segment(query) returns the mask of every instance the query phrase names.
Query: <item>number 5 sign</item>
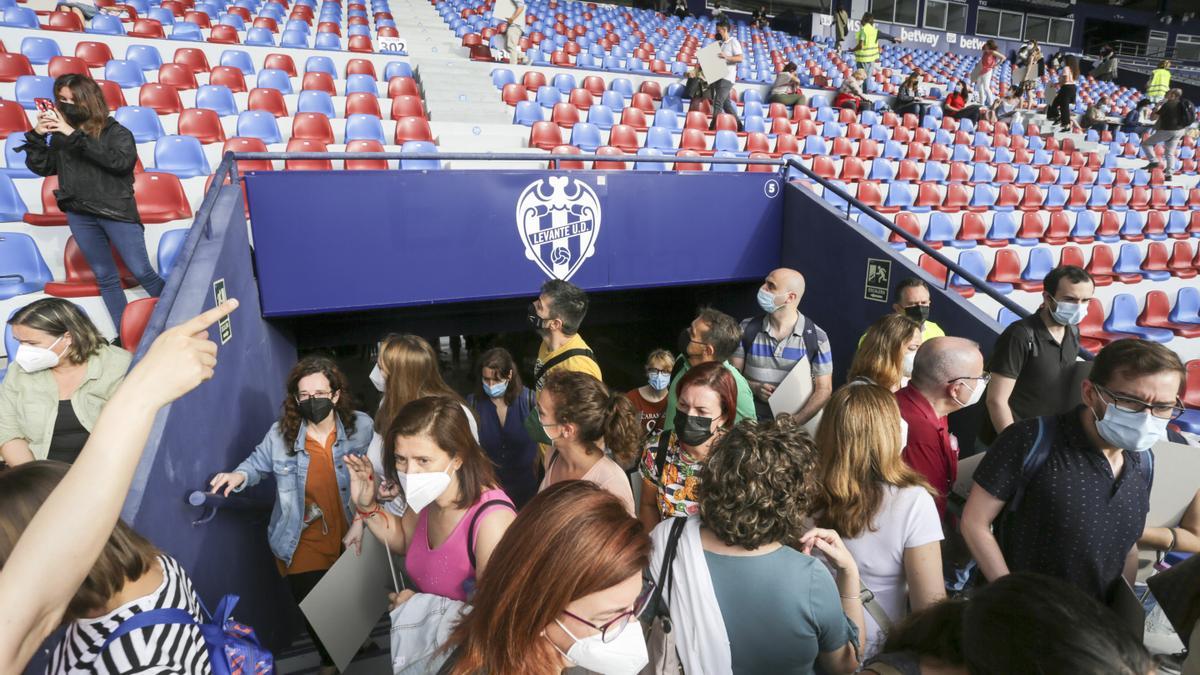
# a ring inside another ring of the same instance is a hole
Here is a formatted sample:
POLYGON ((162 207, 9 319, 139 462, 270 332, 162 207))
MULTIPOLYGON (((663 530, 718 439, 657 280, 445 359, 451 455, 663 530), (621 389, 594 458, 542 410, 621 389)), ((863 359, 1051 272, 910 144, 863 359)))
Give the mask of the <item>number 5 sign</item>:
POLYGON ((407 43, 403 38, 395 37, 378 37, 376 40, 376 51, 380 53, 407 53, 407 43))

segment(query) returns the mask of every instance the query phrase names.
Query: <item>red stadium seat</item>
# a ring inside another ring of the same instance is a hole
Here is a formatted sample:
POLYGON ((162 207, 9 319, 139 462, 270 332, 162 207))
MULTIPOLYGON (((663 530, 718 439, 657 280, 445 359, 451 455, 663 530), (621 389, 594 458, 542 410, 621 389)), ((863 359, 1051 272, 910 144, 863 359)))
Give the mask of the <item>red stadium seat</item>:
POLYGON ((79 16, 73 12, 69 11, 54 11, 49 14, 47 25, 43 26, 43 29, 47 30, 69 32, 82 32, 84 29, 83 23, 79 16))
MULTIPOLYGON (((381 159, 346 159, 345 164, 345 170, 385 170, 389 169, 387 160, 381 159)), ((384 152, 384 147, 380 142, 374 139, 357 139, 349 142, 346 146, 346 152, 384 152)))
MULTIPOLYGON (((894 223, 898 228, 917 238, 922 236, 921 228, 915 217, 910 213, 897 213, 894 223)), ((908 245, 905 239, 904 239, 895 232, 891 232, 889 236, 889 242, 908 245)), ((926 242, 933 248, 941 248, 941 242, 926 242)))
POLYGON ((617 124, 612 127, 610 134, 609 145, 618 148, 627 154, 636 154, 637 150, 640 146, 635 128, 631 126, 623 124, 617 124))
POLYGON ((126 101, 123 94, 121 87, 115 82, 107 80, 96 80, 97 83, 101 89, 110 112, 126 105, 126 101))
POLYGON ((236 28, 228 25, 219 24, 212 27, 208 41, 209 43, 220 44, 240 44, 240 39, 239 34, 236 28))
MULTIPOLYGON (((835 179, 838 175, 832 158, 825 155, 818 155, 813 157, 811 169, 813 173, 822 178, 827 179, 835 179)), ((859 186, 858 200, 866 202, 871 197, 863 192, 868 189, 876 196, 875 203, 879 203, 877 187, 873 184, 865 184, 859 186), (871 185, 871 187, 867 189, 867 185, 871 185)))
POLYGON ((331 96, 337 96, 336 89, 332 76, 326 72, 318 71, 311 71, 305 73, 302 79, 301 90, 311 90, 324 91, 331 96))
MULTIPOLYGON (((243 153, 256 152, 265 152, 269 149, 261 139, 252 137, 232 137, 225 142, 222 149, 222 156, 227 152, 243 153)), ((240 173, 252 171, 269 171, 274 169, 270 160, 238 160, 237 167, 240 173)))
POLYGON ((173 58, 173 63, 189 67, 193 73, 202 72, 207 72, 211 69, 205 53, 202 49, 196 48, 178 48, 175 52, 173 58))
POLYGON ((75 56, 83 59, 90 67, 97 68, 105 66, 106 63, 114 58, 110 48, 107 43, 91 41, 80 41, 75 48, 75 56))
POLYGON ((154 19, 140 18, 133 22, 133 25, 127 33, 128 36, 152 39, 161 39, 165 38, 165 32, 160 21, 154 19))
MULTIPOLYGON (((646 119, 645 112, 640 109, 632 107, 626 107, 622 112, 620 124, 631 127, 637 131, 646 131, 648 124, 646 119)), ((625 146, 620 146, 625 150, 625 146)))
POLYGON ((425 109, 422 101, 418 96, 405 95, 392 98, 391 119, 396 120, 413 117, 425 118, 425 109))
POLYGON ((264 61, 263 68, 267 68, 281 70, 288 74, 291 77, 297 77, 297 70, 291 55, 287 54, 272 53, 267 55, 264 61))
MULTIPOLYGON (((593 169, 598 170, 625 170, 627 167, 626 162, 622 161, 606 160, 598 160, 593 163, 593 169)), ((602 146, 595 151, 597 155, 622 157, 625 154, 618 148, 607 146, 602 146)))
POLYGON ((191 218, 193 214, 179 178, 172 174, 155 172, 135 173, 134 192, 139 214, 143 222, 149 224, 167 222, 187 218, 191 218))
POLYGON ((551 117, 551 121, 564 128, 571 128, 580 121, 578 109, 573 104, 560 102, 554 105, 551 117))
POLYGON ((1049 225, 1041 237, 1041 241, 1048 244, 1055 245, 1061 245, 1066 243, 1069 239, 1072 225, 1063 211, 1052 211, 1050 215, 1049 225))
POLYGON ((424 117, 404 117, 397 121, 394 141, 398 145, 402 145, 408 141, 419 141, 436 142, 428 122, 424 117))
POLYGON ((638 92, 647 94, 654 100, 660 100, 664 97, 659 82, 652 80, 643 80, 638 92))
POLYGON ((944 285, 948 278, 948 269, 943 265, 928 255, 923 254, 918 258, 918 263, 921 268, 932 276, 940 285, 944 285))
POLYGON ((234 93, 247 92, 247 86, 243 72, 238 68, 230 66, 217 66, 212 69, 209 80, 209 84, 226 86, 234 93))
POLYGON ((276 118, 288 116, 288 111, 282 94, 278 89, 267 87, 265 88, 254 88, 249 92, 247 109, 271 112, 276 118))
POLYGON ((173 114, 179 113, 183 107, 178 91, 175 87, 165 84, 147 83, 142 85, 139 91, 139 105, 152 108, 160 115, 173 114))
POLYGON ((217 143, 226 141, 220 118, 214 110, 203 108, 192 108, 181 111, 178 121, 178 130, 180 135, 189 135, 195 137, 203 144, 217 143))
POLYGON ((682 132, 679 146, 681 150, 687 150, 695 152, 701 155, 705 155, 712 154, 708 151, 706 137, 704 131, 692 128, 685 128, 682 132))
POLYGON ((28 58, 24 54, 18 53, 9 53, 5 52, 0 54, 0 82, 15 82, 19 77, 36 75, 28 58))
POLYGON ((346 104, 345 113, 346 117, 355 114, 368 114, 377 117, 381 117, 381 112, 378 99, 375 95, 368 92, 356 92, 346 96, 346 104))
POLYGON ((528 100, 528 96, 527 91, 524 85, 515 83, 509 83, 504 85, 502 92, 502 97, 506 105, 515 106, 518 102, 528 100))
MULTIPOLYGON (((557 159, 549 161, 549 169, 554 170, 583 170, 585 167, 584 162, 579 160, 557 159)), ((551 150, 551 154, 556 155, 578 155, 583 153, 579 148, 573 145, 563 144, 555 147, 551 150)))
POLYGON ((1137 325, 1146 327, 1161 328, 1170 330, 1178 336, 1186 338, 1200 337, 1200 325, 1192 324, 1183 324, 1170 321, 1169 316, 1171 305, 1168 294, 1161 290, 1151 290, 1146 295, 1144 308, 1137 320, 1137 325))
POLYGON ((594 98, 592 94, 585 89, 580 88, 576 88, 571 91, 568 101, 581 111, 587 111, 594 103, 594 98))
POLYGON ((986 280, 991 283, 999 283, 1016 285, 1025 283, 1021 277, 1021 266, 1020 261, 1015 250, 1011 248, 1001 248, 995 252, 995 257, 990 271, 986 280))
POLYGON ((121 345, 131 353, 136 351, 158 300, 155 296, 138 299, 128 303, 122 315, 120 329, 121 345))
MULTIPOLYGON (((294 171, 325 170, 333 170, 332 160, 326 159, 311 160, 289 159, 285 161, 285 170, 294 171)), ((287 152, 327 152, 326 144, 317 139, 293 138, 288 141, 286 148, 287 152)))
POLYGON ((184 64, 170 63, 165 63, 159 68, 158 82, 161 84, 170 85, 182 90, 187 90, 196 89, 198 85, 195 74, 190 66, 184 64))
POLYGON ((355 58, 348 61, 345 68, 345 76, 356 74, 364 74, 368 75, 373 79, 378 79, 377 72, 372 61, 360 58, 355 58))
POLYGON ((28 131, 32 128, 27 115, 21 104, 15 101, 0 99, 0 138, 5 138, 12 133, 22 133, 28 131))
POLYGON ((551 150, 556 147, 564 144, 561 129, 558 125, 552 122, 544 121, 538 121, 533 123, 530 130, 529 147, 536 147, 545 150, 551 150))
POLYGON ((1165 244, 1161 242, 1150 242, 1147 247, 1145 255, 1141 266, 1143 270, 1164 272, 1169 270, 1168 264, 1170 256, 1165 244))
POLYGON ((1085 261, 1083 251, 1077 246, 1069 245, 1063 247, 1060 254, 1059 266, 1073 266, 1081 268, 1085 267, 1085 261))
POLYGON ((78 57, 62 56, 55 56, 51 58, 47 68, 48 75, 53 78, 57 78, 62 75, 67 74, 78 74, 90 78, 91 74, 89 68, 84 60, 78 57))
POLYGON ((674 171, 704 171, 704 165, 693 162, 685 162, 677 161, 681 158, 699 157, 700 155, 697 151, 691 150, 680 150, 676 155, 677 160, 674 166, 674 171))
MULTIPOLYGON (((74 237, 70 236, 67 241, 64 252, 65 281, 47 283, 44 290, 47 295, 68 298, 98 296, 100 292, 95 275, 86 260, 74 237)), ((135 288, 138 283, 115 249, 111 249, 113 258, 116 262, 121 283, 124 288, 135 288)))
POLYGON ((641 92, 633 93, 630 106, 631 107, 638 109, 645 113, 653 115, 655 110, 654 105, 654 100, 647 94, 641 92))
POLYGON ((294 116, 291 134, 291 138, 315 140, 327 145, 335 143, 331 124, 328 117, 321 113, 309 112, 299 112, 294 116))
POLYGON ((408 77, 398 76, 390 79, 388 85, 388 98, 405 95, 420 97, 421 94, 419 85, 414 78, 408 77))
POLYGON ((982 215, 978 213, 964 212, 962 218, 956 240, 963 241, 985 242, 987 229, 983 221, 982 215))
POLYGON ((591 93, 595 97, 601 97, 606 89, 606 86, 603 78, 595 75, 590 75, 583 78, 580 86, 591 93))
POLYGON ((546 85, 546 80, 545 76, 542 72, 530 70, 525 72, 522 82, 528 91, 535 91, 541 87, 546 85))
POLYGON ((43 210, 43 214, 26 213, 23 218, 24 222, 37 226, 50 226, 67 225, 66 214, 60 210, 54 193, 58 187, 58 176, 49 176, 42 181, 41 190, 41 198, 43 210))
POLYGON ((1174 276, 1183 279, 1189 279, 1197 276, 1198 271, 1193 262, 1191 244, 1187 241, 1175 241, 1173 245, 1172 254, 1168 267, 1168 271, 1174 276))

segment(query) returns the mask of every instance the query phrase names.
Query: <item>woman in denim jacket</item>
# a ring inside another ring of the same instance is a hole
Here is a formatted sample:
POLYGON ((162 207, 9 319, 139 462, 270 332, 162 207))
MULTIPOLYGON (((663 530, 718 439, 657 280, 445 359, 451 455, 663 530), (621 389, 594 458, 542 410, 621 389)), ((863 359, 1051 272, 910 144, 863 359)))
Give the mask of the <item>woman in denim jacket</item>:
MULTIPOLYGON (((276 499, 268 528, 268 542, 297 604, 302 601, 342 553, 342 542, 354 513, 350 498, 350 477, 343 458, 349 454, 364 455, 373 435, 371 417, 354 409, 345 378, 331 359, 310 355, 296 364, 289 375, 281 419, 273 425, 257 449, 232 472, 216 474, 211 483, 212 491, 237 492, 271 475, 275 477, 276 499)), ((321 656, 323 673, 335 673, 332 660, 310 625, 308 629, 321 656)))

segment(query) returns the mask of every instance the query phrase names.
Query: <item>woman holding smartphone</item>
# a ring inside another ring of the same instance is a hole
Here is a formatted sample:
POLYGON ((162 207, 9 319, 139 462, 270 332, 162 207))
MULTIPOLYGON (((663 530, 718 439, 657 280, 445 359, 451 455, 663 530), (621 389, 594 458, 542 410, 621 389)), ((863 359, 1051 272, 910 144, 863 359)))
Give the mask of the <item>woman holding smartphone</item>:
POLYGON ((25 135, 26 143, 17 149, 26 152, 26 167, 40 176, 58 176, 59 188, 56 192, 58 206, 66 214, 69 227, 79 247, 97 279, 101 295, 117 330, 127 302, 112 251, 113 247, 149 295, 158 297, 166 284, 149 263, 144 234, 134 198, 134 170, 138 157, 133 134, 108 115, 108 108, 100 88, 90 77, 69 73, 56 79, 54 107, 39 111, 36 127, 25 135))

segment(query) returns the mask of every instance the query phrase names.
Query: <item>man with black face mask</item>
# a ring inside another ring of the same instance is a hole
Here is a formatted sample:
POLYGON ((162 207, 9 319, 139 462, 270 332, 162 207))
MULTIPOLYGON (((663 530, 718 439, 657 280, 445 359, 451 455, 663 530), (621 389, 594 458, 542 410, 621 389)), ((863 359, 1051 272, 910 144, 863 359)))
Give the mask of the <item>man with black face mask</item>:
MULTIPOLYGON (((601 371, 593 353, 578 331, 588 309, 588 298, 583 290, 567 281, 552 279, 542 285, 539 296, 527 307, 527 319, 541 339, 533 373, 532 387, 536 392, 541 390, 547 375, 554 370, 562 369, 586 373, 603 382, 601 371)), ((531 438, 539 443, 544 454, 552 442, 546 434, 535 407, 525 421, 525 428, 531 438)))
POLYGON ((1154 471, 1152 447, 1167 436, 1167 424, 1184 411, 1179 396, 1185 373, 1180 357, 1163 345, 1138 339, 1126 339, 1110 343, 1096 356, 1087 379, 1082 384, 1082 405, 1061 414, 1017 421, 1005 430, 979 464, 962 519, 962 533, 982 573, 991 581, 1018 570, 1048 574, 1070 582, 1098 600, 1105 601, 1120 590, 1122 574, 1132 583, 1137 567, 1136 542, 1145 526, 1154 471))
MULTIPOLYGON (((915 277, 903 279, 898 285, 896 291, 896 301, 892 306, 894 312, 908 317, 922 326, 922 342, 926 342, 933 338, 946 336, 942 328, 937 324, 929 319, 931 311, 931 292, 925 281, 915 277)), ((863 337, 860 337, 859 344, 861 345, 863 337)))

